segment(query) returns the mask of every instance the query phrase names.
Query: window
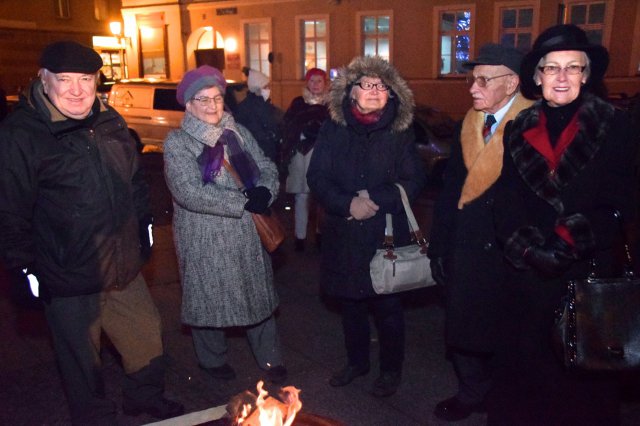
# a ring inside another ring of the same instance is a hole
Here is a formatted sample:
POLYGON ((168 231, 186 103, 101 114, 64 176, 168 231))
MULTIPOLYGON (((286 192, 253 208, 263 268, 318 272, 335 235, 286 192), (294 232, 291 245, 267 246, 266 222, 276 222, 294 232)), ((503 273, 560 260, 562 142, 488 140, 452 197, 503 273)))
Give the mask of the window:
POLYGON ((475 13, 474 6, 466 6, 439 8, 435 8, 434 16, 437 20, 436 28, 438 32, 437 40, 439 45, 437 51, 439 55, 439 70, 438 74, 441 76, 466 74, 466 70, 462 69, 462 64, 469 59, 472 52, 472 40, 473 36, 472 17, 475 13))
POLYGON ((390 62, 391 56, 392 15, 390 11, 378 13, 374 12, 370 13, 366 12, 358 14, 360 39, 360 53, 366 56, 379 56, 390 62))
POLYGON ((54 5, 55 15, 57 18, 68 19, 70 18, 70 13, 69 0, 54 0, 54 5))
POLYGON ((149 78, 169 78, 167 54, 167 36, 163 13, 159 12, 146 15, 136 15, 136 23, 138 28, 140 52, 140 65, 142 77, 149 78))
POLYGON ((511 2, 511 3, 496 4, 498 19, 498 43, 509 47, 513 47, 525 52, 530 50, 537 31, 537 20, 538 9, 537 5, 532 2, 511 2))
POLYGON ((259 71, 270 77, 270 64, 268 59, 271 48, 271 25, 269 20, 264 21, 260 21, 244 23, 245 55, 245 60, 248 67, 259 71))
POLYGON ((299 18, 300 52, 299 76, 304 76, 307 70, 316 67, 327 71, 328 61, 328 19, 321 17, 312 17, 310 18, 299 18))
POLYGON ((611 28, 612 15, 614 4, 614 0, 603 1, 565 0, 563 5, 565 9, 564 12, 564 23, 571 23, 579 26, 586 32, 590 42, 604 45, 608 45, 611 28))

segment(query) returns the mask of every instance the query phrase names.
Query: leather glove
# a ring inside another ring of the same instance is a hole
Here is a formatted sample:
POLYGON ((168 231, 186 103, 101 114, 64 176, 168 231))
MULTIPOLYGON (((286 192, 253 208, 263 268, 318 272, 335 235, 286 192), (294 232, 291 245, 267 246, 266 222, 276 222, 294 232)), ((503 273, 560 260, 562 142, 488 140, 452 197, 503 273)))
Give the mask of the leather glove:
POLYGON ((525 250, 524 259, 526 263, 543 274, 551 277, 558 276, 565 272, 573 263, 577 258, 575 251, 569 244, 557 235, 553 235, 541 246, 531 246, 525 250))
POLYGON ((139 220, 139 235, 141 255, 145 262, 150 258, 152 250, 153 240, 153 234, 152 230, 154 218, 151 214, 146 214, 143 218, 139 220))
POLYGON ((266 187, 262 186, 258 186, 244 191, 244 195, 248 198, 248 200, 243 208, 249 212, 261 214, 266 212, 269 206, 269 202, 271 198, 271 193, 266 187))
POLYGON ((445 267, 446 259, 442 257, 436 257, 430 260, 431 275, 436 284, 440 286, 445 287, 447 282, 449 278, 445 267))

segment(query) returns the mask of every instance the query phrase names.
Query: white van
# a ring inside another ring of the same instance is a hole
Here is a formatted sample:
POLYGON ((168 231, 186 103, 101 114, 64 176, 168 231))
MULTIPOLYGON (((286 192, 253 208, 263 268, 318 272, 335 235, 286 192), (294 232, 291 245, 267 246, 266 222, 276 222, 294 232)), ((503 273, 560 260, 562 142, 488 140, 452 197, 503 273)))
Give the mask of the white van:
POLYGON ((176 95, 177 82, 160 81, 149 81, 145 80, 137 81, 120 81, 113 85, 109 97, 109 105, 115 108, 123 117, 136 141, 143 146, 145 151, 161 151, 164 140, 169 131, 180 127, 185 108, 177 102, 176 95))
MULTIPOLYGON (((176 95, 178 82, 172 81, 155 81, 140 79, 133 80, 122 80, 113 85, 110 92, 108 103, 122 115, 142 152, 161 152, 163 143, 169 131, 180 127, 185 108, 177 102, 176 95)), ((246 84, 228 81, 227 89, 225 95, 225 107, 232 111, 246 94, 246 84)))

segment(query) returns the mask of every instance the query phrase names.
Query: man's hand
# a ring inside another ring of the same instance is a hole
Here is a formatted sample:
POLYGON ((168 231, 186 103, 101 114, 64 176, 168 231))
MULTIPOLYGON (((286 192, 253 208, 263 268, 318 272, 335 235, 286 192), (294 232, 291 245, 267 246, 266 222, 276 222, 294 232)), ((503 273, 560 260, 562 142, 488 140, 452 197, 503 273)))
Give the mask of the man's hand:
POLYGON ((353 218, 357 220, 363 220, 368 219, 374 216, 379 209, 378 205, 370 199, 359 196, 352 198, 350 206, 350 213, 353 218))

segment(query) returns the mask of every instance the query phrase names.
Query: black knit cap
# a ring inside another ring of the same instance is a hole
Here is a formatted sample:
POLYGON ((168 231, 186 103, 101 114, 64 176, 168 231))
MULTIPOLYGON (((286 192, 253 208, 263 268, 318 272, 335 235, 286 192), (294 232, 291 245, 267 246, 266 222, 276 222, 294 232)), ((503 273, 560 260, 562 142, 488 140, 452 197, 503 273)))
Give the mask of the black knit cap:
POLYGON ((103 65, 100 55, 92 49, 79 43, 72 41, 60 41, 47 45, 43 51, 39 61, 40 67, 44 68, 54 73, 68 72, 90 74, 97 72, 103 65))
POLYGON ((462 64, 463 68, 470 70, 471 69, 478 65, 503 65, 510 69, 517 74, 519 74, 521 64, 524 54, 520 51, 514 48, 492 43, 488 43, 480 47, 479 53, 475 59, 462 64))

